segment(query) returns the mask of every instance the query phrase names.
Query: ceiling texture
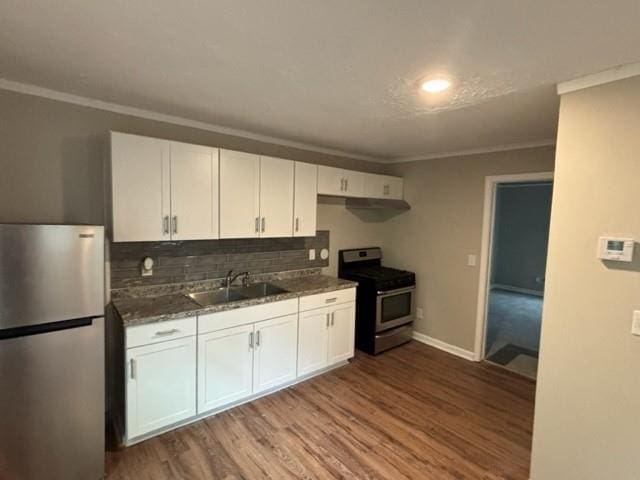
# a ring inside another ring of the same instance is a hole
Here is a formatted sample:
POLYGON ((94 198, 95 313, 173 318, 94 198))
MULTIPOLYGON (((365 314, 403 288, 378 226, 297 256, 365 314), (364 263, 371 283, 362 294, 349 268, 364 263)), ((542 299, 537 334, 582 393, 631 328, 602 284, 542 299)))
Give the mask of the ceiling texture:
POLYGON ((378 160, 417 158, 470 149, 551 141, 556 133, 558 106, 555 83, 640 60, 640 2, 636 0, 244 0, 63 0, 0 0, 0 78, 86 97, 344 152, 350 155, 378 160), (422 78, 446 74, 454 86, 440 96, 419 91, 422 78))

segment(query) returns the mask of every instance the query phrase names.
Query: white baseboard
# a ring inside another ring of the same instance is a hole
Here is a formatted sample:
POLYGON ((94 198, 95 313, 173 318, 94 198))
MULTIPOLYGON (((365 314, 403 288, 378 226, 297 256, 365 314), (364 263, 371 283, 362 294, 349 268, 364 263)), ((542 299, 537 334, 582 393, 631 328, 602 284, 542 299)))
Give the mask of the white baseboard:
POLYGON ((434 347, 467 360, 474 361, 475 359, 475 354, 472 352, 450 344, 446 343, 442 341, 414 331, 413 334, 413 339, 417 341, 434 347))
POLYGON ((515 292, 515 293, 519 293, 536 296, 542 297, 544 296, 544 292, 536 290, 517 287, 513 286, 498 284, 492 284, 490 289, 497 289, 515 292))

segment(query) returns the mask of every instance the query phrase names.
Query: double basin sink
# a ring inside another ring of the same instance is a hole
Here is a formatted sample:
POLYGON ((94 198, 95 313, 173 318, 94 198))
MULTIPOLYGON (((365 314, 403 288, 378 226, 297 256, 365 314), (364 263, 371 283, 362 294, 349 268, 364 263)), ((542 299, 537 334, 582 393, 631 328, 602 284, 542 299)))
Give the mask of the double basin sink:
POLYGON ((240 287, 220 288, 208 291, 187 294, 186 296, 201 306, 204 307, 236 301, 255 299, 288 292, 286 290, 269 283, 262 282, 240 287))

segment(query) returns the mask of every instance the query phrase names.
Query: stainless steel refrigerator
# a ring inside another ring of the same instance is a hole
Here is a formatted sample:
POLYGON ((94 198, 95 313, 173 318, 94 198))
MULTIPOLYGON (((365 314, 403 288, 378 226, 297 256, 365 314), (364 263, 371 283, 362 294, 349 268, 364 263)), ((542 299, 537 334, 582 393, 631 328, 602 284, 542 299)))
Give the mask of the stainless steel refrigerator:
POLYGON ((104 474, 104 230, 101 226, 44 225, 16 225, 0 224, 0 479, 92 480, 102 478, 104 474))

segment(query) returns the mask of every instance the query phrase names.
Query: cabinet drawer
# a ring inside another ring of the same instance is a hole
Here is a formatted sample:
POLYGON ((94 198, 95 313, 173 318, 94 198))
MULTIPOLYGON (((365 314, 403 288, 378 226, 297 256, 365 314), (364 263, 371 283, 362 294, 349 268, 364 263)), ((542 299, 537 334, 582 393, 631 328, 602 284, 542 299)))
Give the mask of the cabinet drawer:
POLYGON ((298 313, 298 301, 296 298, 235 309, 210 314, 198 315, 198 333, 200 334, 257 322, 263 320, 298 313))
POLYGON ((126 348, 152 344, 185 337, 195 335, 197 330, 195 316, 182 319, 172 320, 131 327, 126 328, 126 348))
POLYGON ((339 290, 307 296, 300 297, 299 311, 303 311, 344 303, 355 301, 356 295, 356 289, 353 288, 339 290))

